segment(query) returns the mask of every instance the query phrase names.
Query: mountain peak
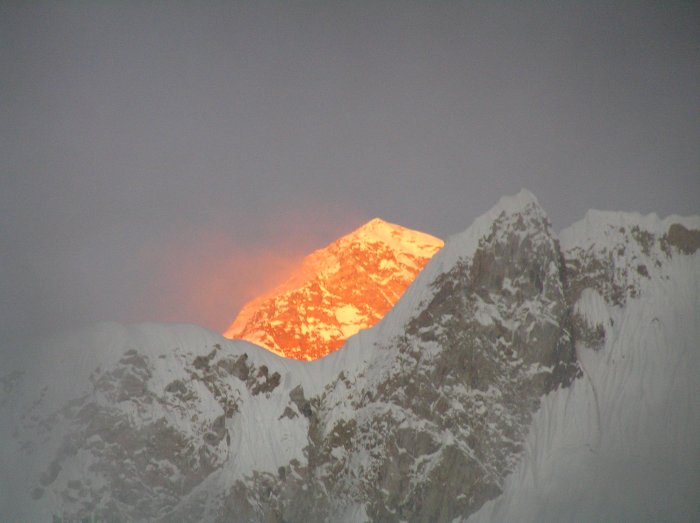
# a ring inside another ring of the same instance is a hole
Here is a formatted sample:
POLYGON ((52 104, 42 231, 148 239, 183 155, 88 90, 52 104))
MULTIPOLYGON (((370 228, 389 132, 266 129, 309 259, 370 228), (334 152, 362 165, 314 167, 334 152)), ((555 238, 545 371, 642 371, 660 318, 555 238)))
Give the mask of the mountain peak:
POLYGON ((310 360, 319 358, 339 348, 349 336, 378 322, 395 303, 427 262, 444 245, 441 239, 375 218, 358 228, 306 257, 296 272, 282 285, 245 305, 223 336, 231 338, 239 338, 254 342, 282 356, 310 360))
POLYGON ((397 230, 407 230, 402 227, 388 222, 378 217, 376 217, 363 224, 353 231, 345 236, 338 239, 362 237, 372 238, 378 235, 389 234, 397 230))
POLYGON ((360 227, 361 229, 366 228, 371 228, 382 227, 392 225, 379 217, 375 217, 370 220, 360 227))
POLYGON ((443 244, 441 240, 429 234, 407 228, 400 225, 388 222, 380 218, 375 217, 347 235, 342 237, 335 242, 339 244, 355 243, 364 244, 382 244, 399 255, 404 254, 423 258, 426 252, 435 252, 441 248, 443 244))
POLYGON ((517 212, 530 205, 540 207, 539 201, 533 193, 528 190, 523 188, 517 194, 502 196, 494 207, 509 212, 517 212))

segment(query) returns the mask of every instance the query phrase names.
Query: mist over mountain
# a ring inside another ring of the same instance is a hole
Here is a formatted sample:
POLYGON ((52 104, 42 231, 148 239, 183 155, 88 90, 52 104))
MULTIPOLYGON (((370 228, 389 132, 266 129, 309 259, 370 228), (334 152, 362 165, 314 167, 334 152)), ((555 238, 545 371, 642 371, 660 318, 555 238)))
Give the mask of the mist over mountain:
POLYGON ((47 342, 34 365, 0 371, 0 414, 3 418, 1 464, 4 471, 0 514, 9 521, 69 520, 95 517, 118 521, 391 521, 693 521, 700 518, 696 497, 700 487, 700 349, 700 219, 593 211, 557 236, 536 197, 526 191, 503 199, 462 233, 448 239, 378 324, 351 337, 339 350, 310 363, 280 357, 250 342, 228 339, 193 325, 106 323, 47 342))

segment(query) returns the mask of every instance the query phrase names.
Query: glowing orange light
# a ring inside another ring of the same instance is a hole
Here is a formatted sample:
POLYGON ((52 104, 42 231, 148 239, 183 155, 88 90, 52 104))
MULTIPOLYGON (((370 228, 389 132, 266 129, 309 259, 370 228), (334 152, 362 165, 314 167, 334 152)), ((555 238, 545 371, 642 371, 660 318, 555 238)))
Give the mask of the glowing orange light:
POLYGON ((165 321, 195 323, 219 331, 230 323, 230 309, 232 305, 240 307, 248 300, 286 279, 299 264, 304 254, 286 246, 271 248, 258 246, 238 245, 225 232, 196 230, 196 234, 191 231, 153 243, 142 256, 142 264, 150 269, 149 292, 144 293, 149 297, 131 311, 132 321, 165 321))
POLYGON ((306 257, 298 268, 286 282, 246 304, 224 334, 225 337, 246 339, 285 357, 304 360, 318 359, 340 348, 348 337, 375 324, 390 310, 419 272, 444 243, 438 238, 377 219, 373 219, 358 229, 306 257))

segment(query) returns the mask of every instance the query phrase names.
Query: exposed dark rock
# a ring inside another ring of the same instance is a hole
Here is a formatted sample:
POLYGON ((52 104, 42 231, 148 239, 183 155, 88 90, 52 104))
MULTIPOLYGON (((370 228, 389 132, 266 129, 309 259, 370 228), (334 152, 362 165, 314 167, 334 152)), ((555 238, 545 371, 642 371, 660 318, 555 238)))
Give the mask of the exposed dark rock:
POLYGON ((582 343, 586 346, 595 350, 600 350, 605 346, 606 332, 605 326, 601 324, 591 325, 583 318, 579 315, 574 315, 572 323, 572 332, 575 340, 582 343))
POLYGON ((681 224, 672 224, 669 228, 668 233, 664 236, 669 245, 675 248, 682 253, 688 255, 694 254, 700 247, 700 230, 689 230, 681 224))

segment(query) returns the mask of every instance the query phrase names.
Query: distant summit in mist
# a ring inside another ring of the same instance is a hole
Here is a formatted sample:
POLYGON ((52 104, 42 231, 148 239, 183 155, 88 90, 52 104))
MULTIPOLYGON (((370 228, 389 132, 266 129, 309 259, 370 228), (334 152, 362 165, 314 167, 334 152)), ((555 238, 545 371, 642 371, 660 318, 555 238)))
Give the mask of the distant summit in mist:
POLYGON ((315 360, 339 349, 348 337, 377 323, 398 300, 408 286, 431 258, 443 245, 443 241, 433 236, 375 218, 357 229, 307 256, 288 280, 278 287, 246 304, 223 336, 244 339, 264 347, 279 355, 300 360, 315 360))

